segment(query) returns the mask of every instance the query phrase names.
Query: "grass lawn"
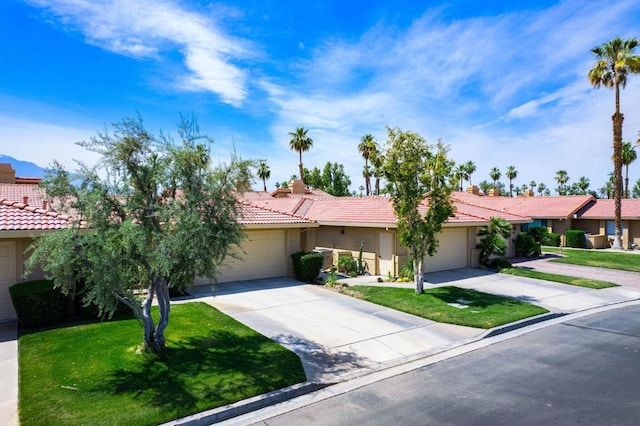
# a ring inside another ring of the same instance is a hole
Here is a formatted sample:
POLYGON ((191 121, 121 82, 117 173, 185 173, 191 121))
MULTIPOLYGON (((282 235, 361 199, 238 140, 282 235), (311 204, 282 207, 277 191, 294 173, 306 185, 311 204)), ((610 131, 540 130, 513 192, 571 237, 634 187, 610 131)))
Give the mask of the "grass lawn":
POLYGON ((550 281, 577 286, 595 289, 599 289, 618 286, 617 284, 605 281, 582 278, 574 277, 563 275, 541 272, 519 267, 514 267, 512 268, 505 268, 499 271, 506 274, 537 279, 550 281))
POLYGON ((166 332, 167 350, 159 355, 141 352, 142 328, 136 319, 78 325, 25 334, 19 337, 19 411, 21 425, 111 425, 115 424, 142 425, 157 424, 301 382, 306 380, 300 360, 294 353, 203 303, 172 305, 170 322, 166 332))
POLYGON ((628 253, 617 253, 608 251, 586 250, 572 249, 562 248, 561 252, 559 248, 551 247, 544 247, 542 252, 560 254, 561 253, 567 257, 564 257, 551 260, 553 262, 573 264, 587 266, 598 267, 623 270, 636 272, 640 272, 640 255, 628 253))
POLYGON ((487 329, 544 313, 548 312, 546 309, 514 299, 451 286, 426 289, 423 294, 416 294, 414 289, 408 288, 365 286, 353 286, 343 290, 347 294, 384 306, 418 316, 439 322, 487 329), (448 305, 448 303, 460 303, 460 300, 468 301, 467 308, 460 308, 448 305))

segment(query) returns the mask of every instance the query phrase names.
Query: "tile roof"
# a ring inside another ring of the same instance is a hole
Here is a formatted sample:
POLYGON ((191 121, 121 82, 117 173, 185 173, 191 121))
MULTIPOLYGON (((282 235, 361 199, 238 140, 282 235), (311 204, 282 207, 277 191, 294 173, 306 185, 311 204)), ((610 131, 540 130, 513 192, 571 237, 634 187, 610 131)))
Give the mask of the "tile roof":
POLYGON ((9 201, 23 203, 26 196, 27 198, 27 204, 33 206, 42 206, 44 201, 47 199, 45 189, 33 184, 18 184, 2 183, 0 186, 0 199, 8 200, 9 201))
POLYGON ((66 228, 70 222, 69 216, 59 214, 55 212, 49 211, 8 200, 0 199, 0 231, 21 231, 52 230, 66 228))
MULTIPOLYGON (((613 220, 615 216, 615 200, 611 199, 597 199, 592 203, 584 207, 577 212, 578 218, 591 219, 609 219, 613 220)), ((621 199, 621 215, 623 220, 633 219, 640 220, 640 199, 621 199)))
POLYGON ((277 225, 304 224, 308 224, 312 221, 293 215, 271 210, 267 208, 251 205, 247 203, 242 203, 241 210, 241 217, 239 222, 244 225, 268 225, 272 224, 277 225))
POLYGON ((504 212, 513 213, 519 215, 528 216, 532 218, 567 218, 575 213, 586 205, 595 200, 592 195, 574 196, 512 197, 496 197, 476 195, 461 191, 455 191, 452 196, 456 200, 470 204, 493 209, 504 212))

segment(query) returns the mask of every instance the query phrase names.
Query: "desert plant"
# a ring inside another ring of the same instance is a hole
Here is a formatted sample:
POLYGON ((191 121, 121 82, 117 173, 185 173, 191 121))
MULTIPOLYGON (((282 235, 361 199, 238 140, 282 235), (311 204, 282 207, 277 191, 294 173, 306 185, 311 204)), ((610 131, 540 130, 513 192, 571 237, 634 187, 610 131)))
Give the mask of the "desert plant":
POLYGON ((353 272, 357 272, 358 265, 356 260, 349 256, 340 256, 338 259, 338 270, 345 273, 349 275, 353 272))
POLYGON ((357 275, 363 275, 366 273, 367 265, 365 261, 363 261, 363 255, 364 241, 362 241, 359 251, 356 267, 356 271, 357 275))
POLYGON ((324 282, 326 286, 332 287, 336 284, 337 280, 337 270, 335 266, 332 266, 329 273, 326 278, 324 282))
POLYGON ((479 236, 483 236, 483 238, 478 245, 480 260, 480 265, 489 266, 489 260, 493 255, 503 256, 506 250, 506 243, 505 239, 509 237, 511 226, 509 223, 502 219, 497 217, 491 217, 489 224, 480 229, 478 233, 479 236))
POLYGON ((413 279, 414 277, 414 269, 413 264, 414 264, 412 259, 408 259, 407 263, 401 266, 400 271, 400 276, 406 278, 413 279))

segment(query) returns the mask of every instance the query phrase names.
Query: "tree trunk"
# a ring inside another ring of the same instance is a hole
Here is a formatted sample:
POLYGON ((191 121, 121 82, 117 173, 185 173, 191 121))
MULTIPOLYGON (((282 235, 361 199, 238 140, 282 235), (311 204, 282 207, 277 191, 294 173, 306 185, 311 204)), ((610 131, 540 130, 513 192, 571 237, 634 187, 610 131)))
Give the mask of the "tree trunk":
POLYGON ((300 149, 299 154, 299 166, 300 178, 303 182, 304 181, 303 170, 302 156, 302 152, 300 149))
POLYGON ((629 187, 628 169, 629 165, 627 163, 625 166, 625 173, 624 198, 630 198, 629 187))
POLYGON ((143 339, 144 345, 146 349, 153 349, 154 340, 154 324, 153 319, 151 313, 151 306, 154 295, 154 284, 150 284, 148 288, 148 293, 146 298, 143 304, 142 315, 141 319, 142 319, 144 331, 143 339))
POLYGON ((263 185, 265 193, 267 191, 266 182, 266 178, 263 178, 263 185))
POLYGON ((616 113, 612 116, 613 126, 614 174, 614 188, 615 222, 615 233, 612 248, 622 250, 623 248, 622 244, 621 213, 622 183, 622 164, 621 160, 622 148, 622 128, 624 116, 618 112, 619 102, 616 98, 616 113))
POLYGON ((153 349, 155 353, 162 350, 165 348, 165 342, 164 331, 169 323, 170 305, 170 299, 168 286, 166 280, 160 280, 156 285, 156 291, 159 308, 159 320, 154 335, 153 349))
POLYGON ((422 260, 414 257, 414 279, 416 287, 415 290, 417 294, 422 294, 424 290, 423 281, 422 266, 422 260))

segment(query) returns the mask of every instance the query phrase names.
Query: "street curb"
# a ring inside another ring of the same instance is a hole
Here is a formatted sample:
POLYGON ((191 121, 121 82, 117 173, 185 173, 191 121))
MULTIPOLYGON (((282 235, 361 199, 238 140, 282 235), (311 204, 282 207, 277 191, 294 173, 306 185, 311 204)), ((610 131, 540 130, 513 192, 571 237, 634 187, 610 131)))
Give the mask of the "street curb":
POLYGON ((180 425, 199 426, 204 426, 220 422, 269 406, 283 402, 309 393, 317 391, 331 385, 330 383, 303 382, 291 386, 223 406, 161 424, 160 426, 176 426, 180 425))

